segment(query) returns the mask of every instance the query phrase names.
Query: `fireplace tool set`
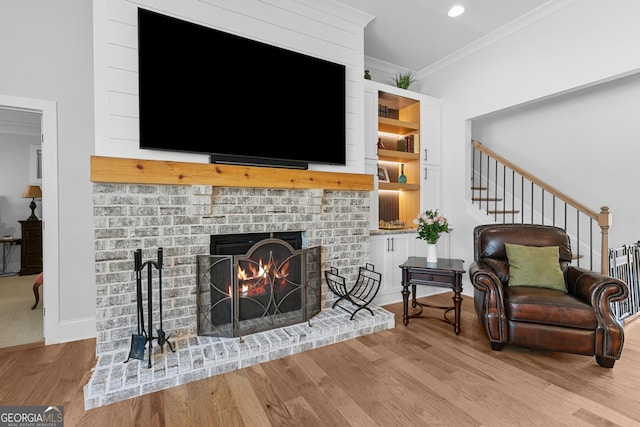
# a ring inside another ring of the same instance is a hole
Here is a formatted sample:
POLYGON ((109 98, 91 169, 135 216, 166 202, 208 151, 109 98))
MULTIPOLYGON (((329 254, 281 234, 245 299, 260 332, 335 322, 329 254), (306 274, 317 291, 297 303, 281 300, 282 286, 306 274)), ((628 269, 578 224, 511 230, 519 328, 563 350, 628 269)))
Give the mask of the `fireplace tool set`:
POLYGON ((328 286, 333 293, 339 297, 334 303, 332 308, 338 307, 351 314, 351 321, 356 313, 363 309, 369 311, 373 317, 373 312, 368 306, 374 299, 379 289, 381 281, 381 274, 374 271, 374 265, 367 263, 364 267, 359 267, 359 274, 357 279, 353 285, 347 286, 345 277, 339 275, 338 269, 332 266, 330 270, 325 271, 325 278, 328 286), (353 307, 338 304, 342 301, 348 301, 353 307))
POLYGON ((139 248, 134 254, 134 265, 136 277, 137 321, 137 334, 132 335, 130 354, 125 363, 132 359, 144 360, 144 353, 147 342, 149 346, 148 353, 148 368, 151 368, 152 341, 157 340, 162 352, 164 349, 164 343, 168 345, 172 352, 175 352, 167 334, 162 328, 163 319, 162 296, 162 272, 163 248, 158 249, 157 261, 150 261, 142 262, 142 252, 139 248), (153 316, 152 309, 153 305, 152 290, 152 278, 153 268, 158 269, 159 328, 156 330, 157 336, 153 337, 153 316), (146 266, 147 270, 147 295, 148 325, 149 331, 146 331, 143 307, 142 280, 142 272, 146 266))

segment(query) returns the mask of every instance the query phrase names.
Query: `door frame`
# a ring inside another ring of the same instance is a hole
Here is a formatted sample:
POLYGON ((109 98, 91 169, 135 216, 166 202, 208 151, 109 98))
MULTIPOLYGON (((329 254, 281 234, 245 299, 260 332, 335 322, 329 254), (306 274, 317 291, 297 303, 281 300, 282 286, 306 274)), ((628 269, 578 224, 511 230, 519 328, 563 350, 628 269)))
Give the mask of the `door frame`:
POLYGON ((53 101, 0 94, 0 108, 32 112, 41 114, 42 171, 42 194, 43 272, 45 272, 45 283, 42 287, 43 319, 43 328, 45 345, 55 344, 59 343, 59 241, 58 150, 57 127, 57 103, 53 101))

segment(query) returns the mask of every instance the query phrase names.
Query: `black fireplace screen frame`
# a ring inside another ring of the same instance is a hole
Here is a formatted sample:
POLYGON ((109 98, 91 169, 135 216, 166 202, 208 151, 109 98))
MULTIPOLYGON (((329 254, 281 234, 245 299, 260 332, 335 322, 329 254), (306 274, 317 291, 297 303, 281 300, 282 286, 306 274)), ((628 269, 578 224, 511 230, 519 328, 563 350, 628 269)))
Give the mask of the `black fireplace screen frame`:
POLYGON ((321 247, 294 249, 288 242, 275 238, 268 238, 258 241, 246 254, 234 255, 197 255, 197 334, 202 336, 225 337, 237 337, 309 321, 314 316, 321 311, 321 287, 322 283, 321 262, 321 247), (248 265, 257 266, 263 264, 268 267, 261 269, 258 275, 248 280, 260 280, 266 293, 258 299, 242 288, 238 274, 239 268, 245 269, 248 265), (285 267, 292 268, 294 278, 283 273, 285 267), (279 288, 286 289, 279 293, 279 288), (274 257, 274 251, 279 253, 274 257), (299 304, 294 303, 299 299, 299 304))

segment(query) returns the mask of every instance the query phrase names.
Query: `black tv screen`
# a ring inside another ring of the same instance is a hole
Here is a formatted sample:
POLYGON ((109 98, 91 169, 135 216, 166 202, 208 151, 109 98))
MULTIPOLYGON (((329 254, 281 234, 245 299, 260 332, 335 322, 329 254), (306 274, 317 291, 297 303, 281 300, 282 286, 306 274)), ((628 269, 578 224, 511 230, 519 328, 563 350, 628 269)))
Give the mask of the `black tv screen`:
POLYGON ((140 148, 211 154, 212 161, 235 162, 249 164, 263 163, 304 168, 306 163, 315 163, 344 165, 346 161, 345 144, 345 66, 143 9, 138 9, 139 106, 140 148))

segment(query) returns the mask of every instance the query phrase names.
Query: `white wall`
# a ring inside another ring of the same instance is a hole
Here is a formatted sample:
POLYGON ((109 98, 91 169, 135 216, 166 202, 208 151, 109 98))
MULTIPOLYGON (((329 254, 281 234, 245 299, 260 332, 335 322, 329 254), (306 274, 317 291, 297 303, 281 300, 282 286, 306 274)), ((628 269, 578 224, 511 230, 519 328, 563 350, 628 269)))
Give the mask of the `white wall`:
MULTIPOLYGON (((640 31, 637 19, 640 14, 640 2, 633 0, 617 0, 614 5, 596 0, 557 1, 558 9, 548 16, 539 16, 527 26, 455 62, 433 68, 422 74, 417 90, 441 98, 443 107, 442 116, 442 211, 455 222, 455 232, 451 237, 451 252, 453 257, 465 259, 467 267, 473 259, 472 229, 479 222, 468 212, 465 199, 469 186, 470 119, 533 101, 558 95, 633 73, 640 68, 640 55, 636 54, 640 31)), ((517 147, 522 159, 554 155, 542 152, 533 144, 517 147)), ((560 183, 551 182, 569 194, 584 185, 578 180, 569 179, 569 172, 560 183)), ((590 148, 580 141, 569 142, 580 153, 602 149, 602 141, 590 148)), ((610 165, 605 169, 593 171, 603 176, 605 171, 612 173, 617 170, 616 165, 610 165)), ((639 146, 629 147, 628 155, 638 157, 639 146)), ((607 194, 602 194, 602 203, 615 201, 607 194)), ((567 171, 575 169, 568 160, 564 163, 567 171)), ((526 161, 521 167, 528 169, 531 163, 526 161)), ((632 240, 638 236, 628 235, 632 240)), ((614 213, 614 228, 617 221, 614 213)), ((485 142, 491 148, 490 140, 485 142)))
POLYGON ((570 195, 598 212, 602 205, 608 206, 613 214, 614 221, 609 233, 610 248, 640 241, 640 222, 636 219, 640 201, 634 194, 638 187, 638 160, 640 137, 640 73, 585 89, 473 120, 472 127, 473 138, 489 145, 491 149, 519 165, 527 164, 527 170, 564 192, 571 187, 570 195), (531 155, 534 150, 545 155, 531 155))
POLYGON ((57 104, 58 156, 59 163, 57 212, 59 216, 58 226, 59 238, 56 246, 59 257, 59 293, 57 303, 60 307, 58 320, 60 341, 95 335, 95 292, 93 242, 93 222, 91 204, 91 184, 89 180, 89 158, 94 148, 92 52, 92 4, 85 0, 62 0, 54 2, 39 0, 26 2, 19 0, 5 0, 0 3, 0 56, 5 66, 0 67, 0 94, 11 96, 53 101, 57 104))

